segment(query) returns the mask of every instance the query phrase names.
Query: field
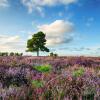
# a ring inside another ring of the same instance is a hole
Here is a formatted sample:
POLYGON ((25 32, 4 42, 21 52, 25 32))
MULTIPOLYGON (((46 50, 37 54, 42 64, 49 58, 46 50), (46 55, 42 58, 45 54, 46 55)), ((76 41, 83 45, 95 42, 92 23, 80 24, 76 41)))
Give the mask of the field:
POLYGON ((100 100, 100 58, 98 57, 38 57, 22 56, 24 57, 18 56, 20 57, 14 56, 10 56, 6 57, 0 57, 0 100, 100 100))

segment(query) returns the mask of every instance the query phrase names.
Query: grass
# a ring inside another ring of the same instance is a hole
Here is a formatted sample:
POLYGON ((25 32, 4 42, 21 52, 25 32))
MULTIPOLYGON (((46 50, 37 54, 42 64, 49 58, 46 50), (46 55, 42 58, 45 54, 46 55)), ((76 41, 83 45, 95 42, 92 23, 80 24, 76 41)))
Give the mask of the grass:
POLYGON ((44 85, 42 81, 36 80, 32 80, 32 85, 37 88, 43 87, 44 85))
POLYGON ((75 77, 79 77, 83 75, 84 73, 84 69, 82 68, 80 68, 78 69, 73 72, 73 76, 75 77))
POLYGON ((37 71, 45 73, 43 72, 50 72, 52 67, 49 65, 43 65, 39 66, 36 66, 34 67, 37 71))

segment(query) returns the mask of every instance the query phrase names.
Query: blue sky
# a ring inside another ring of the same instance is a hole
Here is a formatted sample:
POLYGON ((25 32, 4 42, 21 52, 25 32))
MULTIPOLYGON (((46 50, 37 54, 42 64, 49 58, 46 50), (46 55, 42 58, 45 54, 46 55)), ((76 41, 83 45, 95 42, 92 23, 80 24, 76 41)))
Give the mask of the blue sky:
MULTIPOLYGON (((39 31, 43 31, 46 35, 47 41, 47 46, 51 51, 58 53, 58 55, 71 55, 78 56, 82 55, 87 56, 100 56, 100 0, 0 0, 0 51, 7 51, 9 52, 13 51, 18 52, 23 52, 26 54, 25 52, 26 48, 26 43, 29 38, 31 38, 31 35, 39 31)), ((41 53, 41 55, 49 55, 46 53, 41 53)), ((36 53, 32 54, 35 55, 35 54, 36 53)))

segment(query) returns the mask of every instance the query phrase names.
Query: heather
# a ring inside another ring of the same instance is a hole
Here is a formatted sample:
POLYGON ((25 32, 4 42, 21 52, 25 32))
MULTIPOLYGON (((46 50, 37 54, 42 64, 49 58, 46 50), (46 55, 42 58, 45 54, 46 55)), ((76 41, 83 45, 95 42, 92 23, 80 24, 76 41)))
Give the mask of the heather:
POLYGON ((7 57, 0 57, 0 100, 99 100, 100 98, 100 58, 84 57, 39 57, 19 56, 17 57, 13 56, 9 56, 7 57))

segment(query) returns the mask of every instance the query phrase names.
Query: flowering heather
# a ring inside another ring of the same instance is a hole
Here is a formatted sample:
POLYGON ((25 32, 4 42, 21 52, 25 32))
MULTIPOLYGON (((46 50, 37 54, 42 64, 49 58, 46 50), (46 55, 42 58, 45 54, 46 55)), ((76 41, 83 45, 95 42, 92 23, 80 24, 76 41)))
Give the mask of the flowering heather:
POLYGON ((78 99, 84 100, 85 96, 88 96, 88 98, 91 98, 87 100, 93 100, 91 99, 95 98, 95 100, 99 100, 100 96, 100 63, 98 63, 100 59, 94 58, 86 58, 78 57, 80 58, 74 57, 59 57, 55 58, 51 57, 26 57, 1 57, 0 60, 0 100, 11 100, 9 99, 16 100, 80 100, 78 99), (97 65, 96 63, 97 61, 97 65))

